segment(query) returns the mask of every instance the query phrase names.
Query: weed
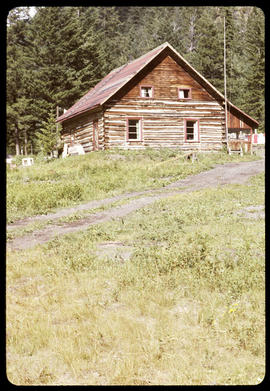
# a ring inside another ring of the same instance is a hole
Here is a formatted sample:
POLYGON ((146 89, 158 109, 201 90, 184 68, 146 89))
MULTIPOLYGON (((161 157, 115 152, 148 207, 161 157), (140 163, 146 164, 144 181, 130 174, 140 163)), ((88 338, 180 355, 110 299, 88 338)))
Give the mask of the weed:
POLYGON ((135 190, 143 190, 150 187, 155 188, 161 187, 174 181, 210 168, 216 164, 231 161, 241 161, 255 158, 251 156, 239 157, 232 157, 225 153, 209 154, 200 154, 197 164, 191 164, 183 159, 183 154, 175 150, 165 149, 154 150, 149 148, 143 151, 101 151, 96 154, 88 154, 81 156, 74 156, 67 159, 56 159, 49 162, 42 159, 35 159, 35 165, 28 167, 20 167, 19 169, 7 171, 7 218, 8 222, 24 217, 42 213, 47 213, 57 208, 76 204, 80 201, 87 201, 104 198, 108 196, 135 190), (107 159, 109 155, 116 156, 116 160, 107 159), (125 164, 122 163, 125 158, 125 164), (161 162, 161 165, 156 165, 161 162))
MULTIPOLYGON (((188 193, 188 203, 185 193, 157 202, 130 215, 122 221, 115 220, 89 227, 86 231, 59 237, 45 244, 26 251, 8 251, 6 280, 7 348, 7 372, 9 380, 14 384, 137 385, 163 385, 254 384, 264 377, 265 355, 265 291, 264 261, 265 245, 265 228, 262 220, 245 220, 235 213, 239 208, 264 204, 264 177, 259 175, 246 184, 227 186, 188 193), (117 262, 114 257, 98 257, 98 245, 111 241, 120 242, 133 248, 131 256, 124 262, 117 262)), ((139 153, 143 162, 167 160, 168 156, 149 151, 145 154, 140 151, 133 155, 126 152, 119 154, 136 166, 139 153)), ((95 163, 98 171, 103 164, 96 162, 94 157, 84 157, 84 165, 95 163)), ((60 165, 65 176, 65 165, 61 162, 53 162, 47 165, 57 172, 56 163, 60 165)), ((79 170, 79 159, 73 158, 74 170, 79 170)), ((104 156, 108 164, 110 159, 107 151, 104 156)))

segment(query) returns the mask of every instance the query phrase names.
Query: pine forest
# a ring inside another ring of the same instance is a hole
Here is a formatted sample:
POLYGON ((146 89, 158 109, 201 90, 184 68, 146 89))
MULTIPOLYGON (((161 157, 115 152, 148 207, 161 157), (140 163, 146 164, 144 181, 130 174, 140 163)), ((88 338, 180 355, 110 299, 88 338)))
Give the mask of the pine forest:
POLYGON ((19 155, 47 153, 59 138, 60 127, 55 122, 57 111, 66 110, 95 85, 112 70, 140 56, 167 41, 198 71, 222 93, 224 92, 224 16, 226 28, 226 50, 227 96, 230 101, 258 121, 260 125, 258 131, 264 132, 265 35, 264 12, 258 7, 219 7, 215 6, 187 7, 164 6, 160 7, 133 6, 95 7, 55 7, 23 7, 13 8, 7 16, 6 109, 6 131, 7 153, 19 155))

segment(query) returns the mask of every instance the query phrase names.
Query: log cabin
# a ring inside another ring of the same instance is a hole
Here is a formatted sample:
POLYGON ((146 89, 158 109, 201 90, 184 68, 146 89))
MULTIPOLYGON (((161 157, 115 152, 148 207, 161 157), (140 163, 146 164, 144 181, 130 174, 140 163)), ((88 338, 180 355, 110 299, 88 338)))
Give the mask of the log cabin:
MULTIPOLYGON (((185 60, 169 43, 165 43, 136 59, 112 71, 56 120, 62 124, 62 140, 68 146, 76 144, 80 144, 86 152, 115 148, 130 149, 170 147, 189 152, 217 151, 221 149, 226 141, 225 98, 220 92, 185 60)), ((254 129, 258 127, 258 122, 227 100, 227 126, 230 131, 240 129, 251 134, 254 129)))

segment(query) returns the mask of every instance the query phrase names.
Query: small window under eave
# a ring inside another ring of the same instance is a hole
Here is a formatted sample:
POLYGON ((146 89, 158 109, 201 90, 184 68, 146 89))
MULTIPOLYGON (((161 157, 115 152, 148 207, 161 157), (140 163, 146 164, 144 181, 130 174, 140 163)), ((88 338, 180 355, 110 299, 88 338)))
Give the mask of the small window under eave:
POLYGON ((152 98, 153 96, 153 87, 151 86, 141 86, 140 89, 140 93, 141 97, 148 98, 152 98))
POLYGON ((179 88, 178 91, 178 98, 181 99, 191 99, 191 88, 179 88))

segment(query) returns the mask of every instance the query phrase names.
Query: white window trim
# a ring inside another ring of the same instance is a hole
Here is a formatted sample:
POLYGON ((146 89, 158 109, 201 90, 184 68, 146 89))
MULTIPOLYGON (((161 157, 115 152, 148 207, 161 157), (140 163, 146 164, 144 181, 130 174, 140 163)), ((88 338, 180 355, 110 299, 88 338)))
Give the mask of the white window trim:
POLYGON ((192 142, 200 142, 200 126, 199 119, 193 118, 186 118, 184 121, 184 129, 185 135, 184 135, 186 144, 187 143, 192 142), (189 121, 195 123, 193 128, 194 130, 194 134, 193 139, 188 139, 187 136, 187 122, 189 122, 189 121))
POLYGON ((127 124, 126 137, 126 141, 129 142, 135 142, 142 141, 142 119, 139 117, 131 117, 127 118, 127 124), (130 120, 134 120, 138 121, 138 125, 139 129, 138 128, 137 138, 135 139, 129 138, 129 122, 130 120))

